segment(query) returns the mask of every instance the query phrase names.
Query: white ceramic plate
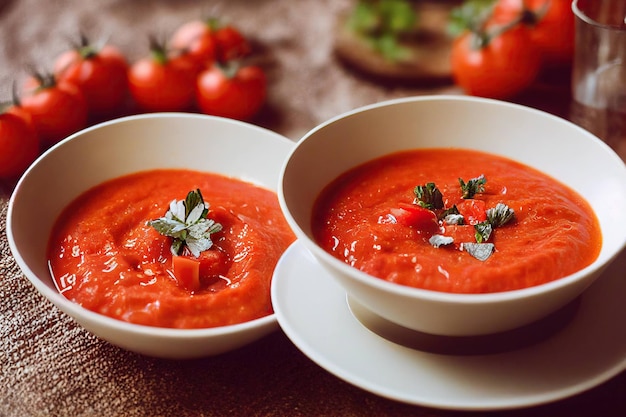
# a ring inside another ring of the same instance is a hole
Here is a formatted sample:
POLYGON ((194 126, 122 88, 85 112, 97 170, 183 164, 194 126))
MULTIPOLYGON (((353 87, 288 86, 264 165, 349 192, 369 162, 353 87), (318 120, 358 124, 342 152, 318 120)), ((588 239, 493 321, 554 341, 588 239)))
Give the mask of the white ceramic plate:
POLYGON ((626 253, 622 253, 597 282, 571 308, 573 314, 562 326, 547 337, 530 345, 493 354, 453 354, 430 353, 396 344, 369 330, 352 313, 343 290, 300 243, 296 242, 284 254, 276 269, 272 284, 272 299, 278 322, 286 334, 303 353, 326 370, 349 383, 380 396, 407 403, 445 409, 472 410, 490 410, 519 408, 551 402, 580 393, 604 382, 626 369, 626 311, 623 307, 626 293, 626 253))

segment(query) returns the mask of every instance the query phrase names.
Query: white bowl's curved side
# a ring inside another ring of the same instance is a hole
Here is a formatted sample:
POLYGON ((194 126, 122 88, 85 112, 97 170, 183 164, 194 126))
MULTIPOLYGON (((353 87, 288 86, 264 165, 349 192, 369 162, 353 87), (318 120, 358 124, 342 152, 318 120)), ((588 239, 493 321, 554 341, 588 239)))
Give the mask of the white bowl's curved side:
MULTIPOLYGON (((50 301, 66 314, 71 317, 85 329, 91 333, 116 346, 130 351, 148 356, 171 359, 191 359, 217 355, 242 347, 271 333, 279 328, 274 315, 267 316, 240 324, 208 329, 171 329, 137 325, 119 321, 106 317, 85 309, 79 305, 67 301, 58 297, 53 297, 50 301)), ((40 290, 42 285, 40 281, 34 286, 40 290)))
POLYGON ((596 137, 567 121, 540 111, 509 103, 464 96, 432 96, 399 99, 364 107, 334 118, 307 133, 294 148, 284 165, 279 190, 279 199, 289 224, 303 243, 361 303, 386 318, 417 330, 450 335, 468 335, 502 330, 531 322, 562 306, 576 297, 589 285, 626 245, 626 223, 620 220, 626 208, 626 166, 610 148, 596 137), (418 147, 433 148, 469 148, 499 154, 532 166, 567 184, 593 204, 600 222, 604 243, 597 261, 578 273, 542 286, 513 292, 475 295, 446 294, 402 287, 377 279, 356 271, 319 248, 314 241, 310 224, 313 202, 325 185, 350 168, 384 154, 418 147), (412 324, 406 311, 412 311, 415 320, 412 324), (381 294, 387 294, 386 300, 380 300, 381 294))
POLYGON ((90 127, 67 138, 44 153, 25 173, 18 183, 10 199, 7 220, 7 234, 11 250, 18 265, 37 290, 63 311, 74 318, 94 334, 127 349, 155 356, 194 357, 217 353, 248 342, 276 329, 277 324, 273 315, 253 325, 239 326, 237 330, 245 330, 246 334, 236 336, 225 342, 218 339, 223 330, 209 329, 179 332, 129 324, 91 312, 69 301, 58 292, 51 277, 47 262, 47 240, 32 236, 49 236, 54 223, 62 210, 75 198, 90 187, 110 179, 135 172, 153 169, 184 168, 208 172, 216 172, 248 181, 275 191, 279 180, 280 170, 286 157, 294 145, 292 141, 274 132, 242 122, 210 116, 180 113, 155 113, 118 119, 90 127), (174 351, 175 346, 181 349, 179 354, 174 351))

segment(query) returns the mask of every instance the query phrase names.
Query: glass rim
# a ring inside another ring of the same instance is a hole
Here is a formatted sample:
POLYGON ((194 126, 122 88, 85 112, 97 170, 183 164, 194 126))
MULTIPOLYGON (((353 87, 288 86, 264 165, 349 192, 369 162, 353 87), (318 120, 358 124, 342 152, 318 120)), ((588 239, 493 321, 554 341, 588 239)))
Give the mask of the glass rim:
POLYGON ((590 17, 582 10, 578 6, 579 0, 573 0, 571 7, 573 12, 576 17, 580 19, 586 23, 603 29, 621 31, 626 31, 626 15, 624 18, 624 26, 602 23, 597 21, 590 17))

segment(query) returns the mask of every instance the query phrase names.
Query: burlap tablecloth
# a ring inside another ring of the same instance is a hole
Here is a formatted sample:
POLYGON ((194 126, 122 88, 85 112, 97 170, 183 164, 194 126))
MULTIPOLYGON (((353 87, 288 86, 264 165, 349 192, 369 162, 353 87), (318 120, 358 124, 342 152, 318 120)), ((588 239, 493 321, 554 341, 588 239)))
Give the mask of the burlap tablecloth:
MULTIPOLYGON (((383 399, 343 382, 316 365, 295 348, 280 330, 269 336, 240 350, 214 357, 188 361, 173 361, 145 357, 119 349, 89 334, 40 296, 23 276, 11 256, 6 237, 6 211, 11 188, 5 186, 0 195, 0 417, 57 416, 354 416, 370 415, 455 416, 463 413, 410 406, 383 399)), ((333 54, 333 30, 337 15, 352 5, 351 1, 283 0, 203 2, 188 0, 74 0, 41 2, 36 0, 2 0, 0 6, 0 99, 9 99, 12 80, 23 78, 27 67, 49 68, 54 57, 67 47, 67 38, 76 36, 80 28, 93 38, 107 35, 110 42, 121 47, 131 61, 146 53, 148 33, 169 33, 182 22, 208 14, 219 15, 233 22, 255 41, 256 60, 266 68, 270 81, 268 104, 255 123, 294 139, 324 120, 355 107, 390 98, 426 93, 457 92, 452 86, 399 87, 377 83, 364 79, 338 63, 333 54)), ((549 405, 497 414, 514 416, 626 416, 626 373, 601 386, 575 397, 549 405)), ((546 97, 528 96, 528 104, 540 106, 554 101, 553 94, 546 97)), ((562 105, 551 106, 557 114, 563 110, 562 105)))

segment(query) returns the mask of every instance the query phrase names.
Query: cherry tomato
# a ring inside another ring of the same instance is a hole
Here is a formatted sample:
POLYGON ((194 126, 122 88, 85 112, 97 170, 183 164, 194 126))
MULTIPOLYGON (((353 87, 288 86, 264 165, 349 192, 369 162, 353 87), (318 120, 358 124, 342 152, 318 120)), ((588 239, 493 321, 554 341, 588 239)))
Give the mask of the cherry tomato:
POLYGON ((201 111, 206 114, 243 120, 247 120, 253 117, 260 109, 265 102, 267 87, 267 80, 262 68, 255 66, 249 66, 239 67, 235 65, 225 68, 215 65, 201 73, 197 79, 196 92, 196 101, 201 111))
POLYGON ((214 36, 217 46, 217 57, 220 62, 226 62, 243 58, 251 53, 251 47, 245 36, 236 28, 232 26, 223 26, 215 30, 214 36))
POLYGON ((477 33, 467 31, 458 37, 453 43, 451 54, 451 63, 453 76, 457 84, 464 89, 467 94, 499 99, 507 99, 519 93, 531 85, 537 76, 541 66, 540 50, 531 42, 528 28, 518 25, 492 38, 486 44, 480 45, 477 33))
POLYGON ((419 231, 422 231, 430 233, 435 233, 439 230, 439 226, 436 214, 431 210, 419 206, 415 204, 399 204, 398 208, 392 208, 391 213, 396 219, 397 222, 405 226, 413 227, 419 231))
POLYGON ((116 112, 120 114, 126 100, 128 91, 127 80, 128 65, 125 58, 119 49, 111 45, 106 45, 99 49, 94 48, 85 41, 86 44, 63 53, 55 59, 54 72, 58 80, 76 85, 83 93, 87 102, 89 113, 96 115, 109 115, 116 112))
POLYGON ((168 58, 162 48, 152 46, 152 56, 141 59, 131 65, 128 74, 129 87, 131 95, 142 111, 184 111, 190 108, 193 103, 195 83, 195 79, 197 72, 195 63, 183 55, 168 58))
POLYGON ((575 18, 571 6, 571 0, 498 0, 494 9, 494 21, 502 23, 512 20, 525 10, 530 11, 533 17, 526 22, 530 29, 531 41, 541 49, 543 62, 549 66, 556 66, 570 63, 573 59, 575 35, 575 18))
POLYGON ((36 131, 44 148, 51 146, 67 136, 80 130, 86 126, 88 114, 86 101, 80 89, 74 85, 66 82, 56 80, 54 76, 38 76, 29 78, 25 83, 21 100, 21 108, 31 115, 36 131))
POLYGON ((173 34, 169 44, 172 49, 179 51, 186 55, 198 64, 199 68, 208 67, 213 63, 216 57, 216 50, 217 46, 213 34, 213 30, 210 22, 206 22, 199 20, 194 20, 181 25, 173 34))
MULTIPOLYGON (((3 113, 8 113, 16 115, 20 118, 36 133, 36 128, 31 114, 24 108, 19 104, 12 104, 5 108, 3 113)), ((15 98, 14 103, 19 103, 19 99, 15 98)))
POLYGON ((3 113, 0 113, 0 178, 7 179, 14 179, 21 175, 26 169, 37 157, 39 153, 39 140, 35 130, 28 119, 28 114, 19 115, 22 110, 18 109, 14 106, 3 113))

